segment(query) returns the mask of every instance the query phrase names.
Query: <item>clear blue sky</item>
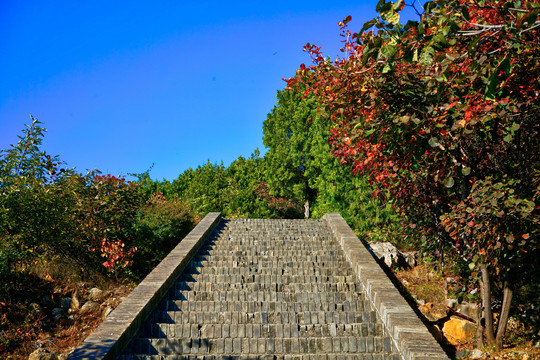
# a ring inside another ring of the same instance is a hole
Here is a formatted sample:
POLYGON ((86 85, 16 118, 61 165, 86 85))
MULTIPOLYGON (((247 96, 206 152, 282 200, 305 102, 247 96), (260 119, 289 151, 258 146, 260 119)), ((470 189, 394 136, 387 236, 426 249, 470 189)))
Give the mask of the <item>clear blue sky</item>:
POLYGON ((204 164, 208 160, 228 164, 241 155, 247 157, 258 147, 264 154, 262 142, 262 123, 276 102, 276 91, 286 85, 281 79, 293 76, 300 63, 309 63, 309 57, 301 49, 308 42, 322 46, 326 54, 335 59, 340 45, 338 21, 352 14, 351 30, 356 30, 375 15, 376 0, 362 1, 272 1, 263 2, 189 1, 41 1, 0 0, 0 150, 16 142, 25 124, 30 122, 30 114, 42 121, 48 130, 44 140, 44 149, 78 170, 95 169, 115 175, 145 171, 155 162, 151 178, 172 180, 188 168, 204 164))

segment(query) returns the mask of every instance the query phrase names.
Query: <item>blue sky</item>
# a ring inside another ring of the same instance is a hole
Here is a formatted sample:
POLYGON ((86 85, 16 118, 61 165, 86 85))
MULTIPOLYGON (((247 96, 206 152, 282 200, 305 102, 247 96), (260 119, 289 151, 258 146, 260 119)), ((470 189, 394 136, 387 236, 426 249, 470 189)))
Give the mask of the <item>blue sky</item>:
POLYGON ((292 76, 301 63, 309 63, 309 58, 302 48, 308 42, 322 46, 325 53, 335 59, 341 44, 337 22, 352 14, 351 30, 360 29, 363 23, 375 16, 376 1, 313 1, 230 2, 216 1, 32 1, 0 0, 0 150, 16 142, 25 124, 30 122, 30 114, 42 121, 48 130, 44 140, 44 149, 78 170, 95 169, 115 175, 146 171, 155 162, 152 178, 173 180, 187 168, 196 167, 208 161, 230 163, 240 155, 247 157, 258 147, 263 153, 262 124, 276 102, 276 91, 285 85, 282 79, 292 76))

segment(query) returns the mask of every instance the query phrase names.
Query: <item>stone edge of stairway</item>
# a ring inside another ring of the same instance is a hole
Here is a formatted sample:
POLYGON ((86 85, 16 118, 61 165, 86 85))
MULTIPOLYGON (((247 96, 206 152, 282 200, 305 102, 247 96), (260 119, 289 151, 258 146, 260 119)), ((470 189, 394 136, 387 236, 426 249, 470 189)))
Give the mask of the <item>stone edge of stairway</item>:
POLYGON ((152 312, 159 302, 175 281, 219 222, 221 218, 221 213, 213 212, 206 215, 197 225, 133 291, 125 299, 105 320, 102 324, 81 343, 68 358, 69 360, 98 359, 113 359, 119 354, 137 332, 142 324, 152 312))
POLYGON ((407 302, 365 246, 356 235, 339 213, 327 213, 323 217, 327 222, 336 238, 340 244, 346 256, 364 289, 366 298, 370 301, 373 307, 379 315, 386 333, 391 337, 398 351, 404 360, 424 360, 449 359, 448 356, 407 302))

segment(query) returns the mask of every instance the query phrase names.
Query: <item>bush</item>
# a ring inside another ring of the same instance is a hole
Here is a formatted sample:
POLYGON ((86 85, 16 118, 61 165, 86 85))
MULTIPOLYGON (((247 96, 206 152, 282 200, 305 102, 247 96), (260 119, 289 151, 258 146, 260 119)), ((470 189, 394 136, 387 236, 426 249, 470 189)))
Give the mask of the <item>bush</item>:
POLYGON ((134 224, 135 240, 133 243, 137 250, 134 255, 131 270, 136 277, 140 278, 144 276, 156 266, 183 238, 194 227, 195 223, 194 217, 186 203, 175 195, 169 201, 160 192, 153 195, 139 211, 134 224))

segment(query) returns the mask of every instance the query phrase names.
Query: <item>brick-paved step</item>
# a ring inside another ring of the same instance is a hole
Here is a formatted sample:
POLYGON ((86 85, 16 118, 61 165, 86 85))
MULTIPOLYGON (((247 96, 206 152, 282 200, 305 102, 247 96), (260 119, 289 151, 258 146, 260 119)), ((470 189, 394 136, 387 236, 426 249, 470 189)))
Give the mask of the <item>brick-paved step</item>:
POLYGON ((230 355, 145 355, 123 355, 118 358, 120 360, 401 360, 400 356, 396 354, 358 354, 345 354, 341 353, 335 354, 330 353, 330 354, 273 354, 252 354, 230 355))
POLYGON ((205 323, 201 325, 197 323, 157 323, 147 324, 140 334, 140 338, 191 338, 201 337, 212 338, 216 337, 233 338, 242 337, 257 338, 285 338, 290 337, 294 338, 350 336, 359 337, 364 336, 382 336, 382 324, 373 322, 342 324, 343 323, 321 324, 308 324, 304 325, 290 324, 269 324, 265 325, 255 324, 215 324, 205 323))
POLYGON ((169 299, 193 301, 247 301, 270 302, 312 302, 321 303, 333 302, 354 301, 358 299, 357 294, 350 292, 320 293, 299 293, 273 292, 248 292, 244 290, 231 290, 218 292, 173 290, 168 297, 169 299))
MULTIPOLYGON (((303 268, 287 268, 264 267, 259 266, 251 269, 251 274, 276 275, 295 275, 299 276, 301 275, 308 276, 312 275, 321 276, 348 275, 352 275, 352 270, 349 268, 303 268)), ((205 269, 194 267, 193 264, 190 268, 186 269, 185 275, 201 274, 201 270, 206 275, 238 275, 236 274, 244 275, 245 272, 244 268, 238 267, 221 268, 217 267, 211 268, 206 267, 205 269)))
POLYGON ((276 284, 293 284, 298 283, 302 284, 325 283, 356 283, 356 277, 352 275, 343 275, 339 274, 331 275, 292 275, 263 274, 253 273, 244 275, 239 273, 235 274, 220 275, 206 274, 187 274, 180 277, 179 282, 189 283, 193 282, 206 283, 216 283, 237 284, 241 283, 276 284))
POLYGON ((208 324, 263 324, 297 324, 301 325, 314 324, 348 324, 377 321, 376 314, 374 311, 365 312, 347 312, 343 311, 327 312, 318 311, 310 312, 237 312, 193 312, 171 311, 155 311, 152 316, 152 321, 160 323, 172 323, 183 324, 187 323, 208 324))
POLYGON ((354 283, 339 282, 331 283, 293 283, 268 283, 254 282, 224 283, 202 282, 187 282, 183 281, 179 285, 177 290, 182 291, 191 291, 222 292, 227 291, 242 290, 250 292, 263 291, 283 292, 306 293, 331 292, 355 292, 360 288, 360 284, 354 283))
POLYGON ((390 338, 367 336, 358 337, 352 336, 338 336, 334 337, 284 338, 194 338, 140 338, 132 349, 133 354, 163 355, 180 354, 215 354, 219 355, 226 354, 239 355, 244 353, 261 354, 303 354, 326 353, 374 353, 391 352, 392 348, 390 338))
POLYGON ((158 310, 165 311, 217 312, 246 312, 250 313, 257 312, 285 312, 290 311, 294 312, 315 311, 321 311, 325 312, 332 311, 364 311, 364 309, 370 309, 370 303, 366 300, 360 299, 356 301, 330 302, 272 302, 240 301, 235 302, 227 301, 197 301, 171 300, 163 301, 158 310))

